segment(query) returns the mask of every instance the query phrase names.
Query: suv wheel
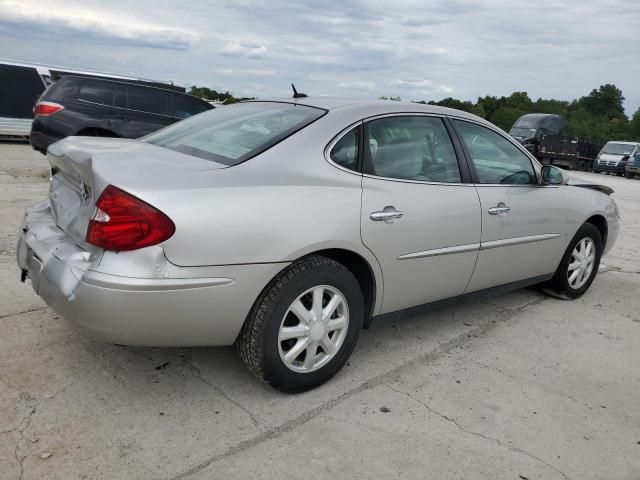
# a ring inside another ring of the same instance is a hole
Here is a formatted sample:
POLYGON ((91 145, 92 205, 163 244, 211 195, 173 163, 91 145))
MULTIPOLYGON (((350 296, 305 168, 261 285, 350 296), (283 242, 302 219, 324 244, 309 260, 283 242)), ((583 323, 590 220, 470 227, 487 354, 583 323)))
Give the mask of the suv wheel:
POLYGON ((240 333, 236 343, 242 358, 254 374, 277 389, 292 393, 305 391, 320 385, 334 376, 346 362, 356 345, 364 319, 364 299, 358 282, 352 273, 343 265, 326 257, 312 256, 296 262, 277 276, 262 293, 254 305, 240 333))
POLYGON ((593 224, 585 223, 580 228, 570 243, 556 272, 550 286, 559 293, 571 298, 577 298, 583 295, 589 288, 597 273, 603 248, 602 239, 599 231, 593 224))

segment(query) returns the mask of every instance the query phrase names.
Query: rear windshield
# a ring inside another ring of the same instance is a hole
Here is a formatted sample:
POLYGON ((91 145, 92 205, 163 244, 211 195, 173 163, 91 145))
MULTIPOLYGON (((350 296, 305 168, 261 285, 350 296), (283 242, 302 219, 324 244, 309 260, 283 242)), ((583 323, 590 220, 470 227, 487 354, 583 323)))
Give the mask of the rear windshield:
POLYGON ((230 166, 236 165, 258 154, 311 123, 325 114, 325 109, 287 103, 269 102, 248 102, 219 108, 184 120, 145 137, 143 141, 201 158, 230 166))

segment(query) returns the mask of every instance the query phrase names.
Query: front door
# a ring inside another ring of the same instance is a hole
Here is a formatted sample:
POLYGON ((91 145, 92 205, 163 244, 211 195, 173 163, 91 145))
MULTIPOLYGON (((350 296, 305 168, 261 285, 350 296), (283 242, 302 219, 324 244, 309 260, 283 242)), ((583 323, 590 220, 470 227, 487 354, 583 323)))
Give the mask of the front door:
POLYGON ((458 120, 453 121, 471 160, 471 166, 475 173, 476 185, 482 209, 482 231, 481 246, 476 267, 467 291, 475 291, 553 273, 559 264, 567 242, 566 233, 566 205, 561 186, 545 186, 538 183, 537 175, 530 158, 509 140, 497 132, 479 124, 458 120))
POLYGON ((361 233, 364 244, 374 253, 381 265, 384 283, 382 309, 380 313, 387 313, 458 295, 464 292, 472 274, 478 253, 480 238, 480 206, 475 187, 469 183, 463 183, 455 151, 441 117, 416 116, 392 116, 373 120, 365 124, 363 193, 362 198, 361 233))

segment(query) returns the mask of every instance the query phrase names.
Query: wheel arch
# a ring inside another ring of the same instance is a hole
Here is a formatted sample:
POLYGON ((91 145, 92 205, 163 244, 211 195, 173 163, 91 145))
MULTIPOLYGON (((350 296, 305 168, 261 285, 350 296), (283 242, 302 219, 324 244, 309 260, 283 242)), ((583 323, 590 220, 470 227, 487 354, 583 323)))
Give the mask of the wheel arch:
POLYGON ((595 214, 588 218, 584 223, 588 223, 591 224, 597 228, 601 235, 603 245, 603 249, 606 247, 608 234, 608 226, 607 221, 604 216, 599 214, 595 214))
POLYGON ((382 282, 377 280, 376 275, 369 261, 359 254, 351 250, 340 248, 327 248, 309 253, 300 258, 318 255, 330 258, 343 265, 353 273, 357 280, 362 290, 365 301, 365 308, 366 316, 364 322, 364 328, 369 328, 376 308, 377 301, 382 290, 382 282))
POLYGON ((322 250, 318 250, 304 256, 320 255, 332 259, 348 268, 359 283, 364 297, 366 316, 364 320, 364 328, 369 328, 376 308, 376 303, 379 288, 376 276, 369 262, 363 257, 354 251, 341 248, 329 248, 322 250))
POLYGON ((79 130, 74 136, 87 136, 108 137, 119 137, 116 133, 108 129, 103 128, 99 127, 86 127, 79 130))

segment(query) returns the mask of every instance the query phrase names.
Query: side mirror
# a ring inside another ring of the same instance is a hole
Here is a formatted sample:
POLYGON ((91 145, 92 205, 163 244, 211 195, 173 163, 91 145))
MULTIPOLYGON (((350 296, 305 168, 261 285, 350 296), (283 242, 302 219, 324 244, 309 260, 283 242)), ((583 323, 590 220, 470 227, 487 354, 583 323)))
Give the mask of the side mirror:
POLYGON ((547 185, 558 185, 567 184, 569 180, 569 176, 561 169, 557 167, 550 165, 544 165, 541 170, 542 184, 547 185))

